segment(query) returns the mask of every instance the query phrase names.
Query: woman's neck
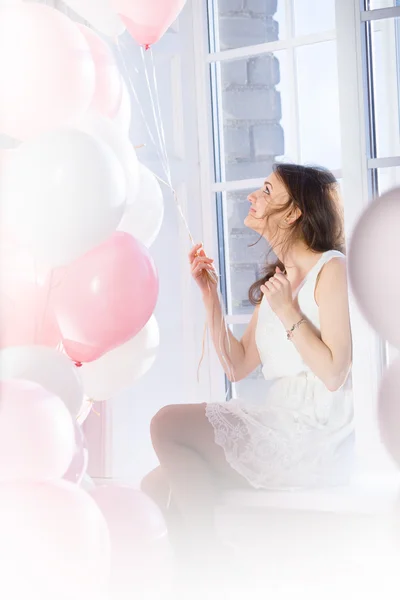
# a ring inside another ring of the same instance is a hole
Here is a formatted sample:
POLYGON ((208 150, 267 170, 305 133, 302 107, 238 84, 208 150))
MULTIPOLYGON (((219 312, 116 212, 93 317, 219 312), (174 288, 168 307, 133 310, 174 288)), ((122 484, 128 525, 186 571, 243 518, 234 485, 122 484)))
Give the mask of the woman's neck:
POLYGON ((294 281, 303 279, 319 260, 321 253, 317 253, 311 250, 303 243, 300 242, 293 245, 283 254, 276 253, 277 258, 282 262, 284 266, 289 279, 294 281))

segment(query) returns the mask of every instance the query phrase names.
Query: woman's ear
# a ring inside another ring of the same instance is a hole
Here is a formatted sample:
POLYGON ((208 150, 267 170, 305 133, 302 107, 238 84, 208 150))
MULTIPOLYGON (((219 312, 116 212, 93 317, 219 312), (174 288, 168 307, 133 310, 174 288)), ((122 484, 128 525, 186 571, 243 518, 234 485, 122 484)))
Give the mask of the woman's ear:
POLYGON ((286 221, 288 225, 291 225, 299 219, 301 215, 301 210, 297 207, 292 207, 289 211, 285 218, 285 222, 286 221))

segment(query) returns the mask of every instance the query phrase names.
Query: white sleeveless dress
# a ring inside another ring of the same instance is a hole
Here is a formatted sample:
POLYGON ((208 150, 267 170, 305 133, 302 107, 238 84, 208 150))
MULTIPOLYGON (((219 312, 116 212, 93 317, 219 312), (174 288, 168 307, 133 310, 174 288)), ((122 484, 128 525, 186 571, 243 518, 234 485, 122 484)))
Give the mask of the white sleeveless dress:
MULTIPOLYGON (((216 443, 223 448, 228 463, 254 487, 275 490, 333 486, 347 483, 351 474, 353 451, 353 406, 350 374, 345 384, 338 391, 330 392, 303 361, 293 343, 287 340, 286 331, 264 297, 260 305, 256 333, 256 342, 260 356, 263 374, 269 384, 265 402, 261 403, 243 399, 206 404, 206 415, 214 430, 216 443)), ((308 274, 296 293, 300 309, 304 316, 320 331, 319 313, 314 294, 317 277, 324 264, 335 257, 344 255, 334 250, 324 253, 308 274)))

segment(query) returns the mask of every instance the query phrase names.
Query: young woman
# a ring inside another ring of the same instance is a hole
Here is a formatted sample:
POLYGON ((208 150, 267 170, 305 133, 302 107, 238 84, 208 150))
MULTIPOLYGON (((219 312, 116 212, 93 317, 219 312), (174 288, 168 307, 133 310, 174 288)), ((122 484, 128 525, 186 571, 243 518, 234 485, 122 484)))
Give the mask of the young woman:
POLYGON ((213 525, 213 513, 216 497, 221 487, 246 487, 250 489, 295 489, 343 484, 348 476, 348 454, 353 428, 353 414, 349 375, 352 357, 345 258, 343 252, 343 225, 336 180, 328 170, 289 164, 278 164, 260 189, 249 195, 250 208, 244 224, 265 237, 278 260, 267 267, 265 276, 250 287, 249 297, 256 309, 242 339, 238 341, 225 326, 216 284, 212 283, 206 272, 214 269, 212 260, 206 256, 199 244, 189 254, 192 275, 202 294, 214 345, 222 366, 231 381, 241 381, 262 363, 264 376, 270 382, 264 404, 241 400, 217 403, 173 405, 162 408, 151 422, 152 443, 161 465, 144 478, 141 488, 154 499, 164 511, 172 534, 181 526, 201 556, 213 557, 213 550, 220 549, 213 525))

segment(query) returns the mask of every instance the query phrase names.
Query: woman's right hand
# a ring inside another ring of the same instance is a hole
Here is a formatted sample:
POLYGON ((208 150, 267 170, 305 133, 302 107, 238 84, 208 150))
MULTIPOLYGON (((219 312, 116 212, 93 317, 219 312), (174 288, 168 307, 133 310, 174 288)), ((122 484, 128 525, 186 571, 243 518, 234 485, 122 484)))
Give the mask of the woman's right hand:
POLYGON ((199 287, 203 295, 207 295, 213 293, 217 288, 218 278, 213 264, 215 259, 208 258, 205 253, 202 244, 196 244, 191 250, 189 254, 189 262, 191 266, 191 272, 193 278, 199 287))

